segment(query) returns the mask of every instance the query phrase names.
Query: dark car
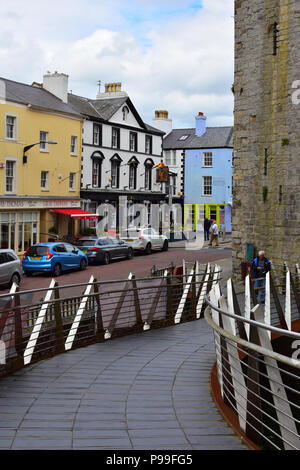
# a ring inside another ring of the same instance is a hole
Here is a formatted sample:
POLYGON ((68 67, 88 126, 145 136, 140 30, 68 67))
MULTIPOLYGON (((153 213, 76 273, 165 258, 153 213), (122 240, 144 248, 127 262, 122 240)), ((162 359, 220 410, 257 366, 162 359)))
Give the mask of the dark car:
POLYGON ((83 237, 78 241, 76 245, 81 251, 87 255, 89 262, 109 264, 111 260, 115 259, 124 258, 131 259, 134 254, 133 249, 125 242, 116 238, 110 237, 83 237))

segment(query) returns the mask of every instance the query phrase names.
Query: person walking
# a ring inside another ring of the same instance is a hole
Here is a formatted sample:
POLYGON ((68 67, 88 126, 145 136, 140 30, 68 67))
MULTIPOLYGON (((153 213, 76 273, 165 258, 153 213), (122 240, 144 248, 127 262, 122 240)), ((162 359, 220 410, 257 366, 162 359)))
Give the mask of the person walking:
POLYGON ((257 298, 259 298, 260 293, 260 301, 263 305, 265 302, 265 282, 266 272, 270 271, 271 265, 270 261, 265 257, 264 251, 259 251, 259 255, 253 261, 252 266, 252 270, 255 281, 254 282, 254 287, 257 298))
POLYGON ((209 246, 212 246, 213 241, 215 240, 216 244, 216 246, 219 246, 219 241, 218 237, 219 231, 218 225, 217 225, 215 220, 213 220, 210 230, 210 241, 209 246))
POLYGON ((211 225, 211 223, 209 219, 207 218, 205 218, 204 223, 204 241, 209 241, 209 232, 211 225))

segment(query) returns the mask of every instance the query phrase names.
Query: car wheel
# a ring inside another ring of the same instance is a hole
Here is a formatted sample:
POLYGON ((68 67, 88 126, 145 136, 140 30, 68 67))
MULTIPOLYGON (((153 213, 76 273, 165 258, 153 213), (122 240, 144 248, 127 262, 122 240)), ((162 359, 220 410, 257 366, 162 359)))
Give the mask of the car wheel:
POLYGON ((134 255, 133 250, 132 248, 129 248, 127 256, 127 259, 131 259, 134 255))
POLYGON ((86 260, 83 258, 80 263, 80 270, 85 270, 87 266, 86 260))
POLYGON ((163 246, 162 251, 168 251, 168 242, 169 241, 165 240, 163 246))
POLYGON ((14 273, 11 278, 10 282, 9 286, 10 284, 10 288, 15 282, 19 287, 20 281, 20 275, 18 273, 14 273))
POLYGON ((149 242, 146 246, 146 247, 145 251, 147 255, 150 255, 152 252, 151 244, 149 242))
POLYGON ((59 276, 61 275, 62 271, 61 265, 57 263, 58 264, 55 264, 53 271, 54 276, 58 277, 59 276))
POLYGON ((105 252, 104 255, 103 262, 106 266, 107 265, 110 263, 110 257, 109 253, 105 252))

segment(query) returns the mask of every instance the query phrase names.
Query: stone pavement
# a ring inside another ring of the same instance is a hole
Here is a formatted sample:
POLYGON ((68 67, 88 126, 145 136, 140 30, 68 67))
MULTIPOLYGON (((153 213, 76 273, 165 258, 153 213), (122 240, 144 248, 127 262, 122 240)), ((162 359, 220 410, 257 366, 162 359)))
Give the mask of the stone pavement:
POLYGON ((141 449, 145 450, 168 449, 176 450, 209 449, 241 450, 246 448, 222 419, 213 402, 209 390, 209 376, 215 357, 212 333, 205 320, 201 320, 167 328, 121 338, 75 350, 35 364, 0 381, 0 449, 141 449))

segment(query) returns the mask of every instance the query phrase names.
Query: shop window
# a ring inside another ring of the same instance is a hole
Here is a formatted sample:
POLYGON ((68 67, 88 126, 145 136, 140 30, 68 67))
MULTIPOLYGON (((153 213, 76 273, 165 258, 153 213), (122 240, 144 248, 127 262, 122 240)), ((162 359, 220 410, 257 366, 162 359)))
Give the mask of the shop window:
POLYGON ((210 209, 210 219, 215 220, 217 220, 217 207, 215 206, 211 206, 210 209))
POLYGON ((37 243, 37 236, 38 216, 38 212, 19 212, 18 215, 18 251, 23 252, 27 250, 30 246, 37 243))

